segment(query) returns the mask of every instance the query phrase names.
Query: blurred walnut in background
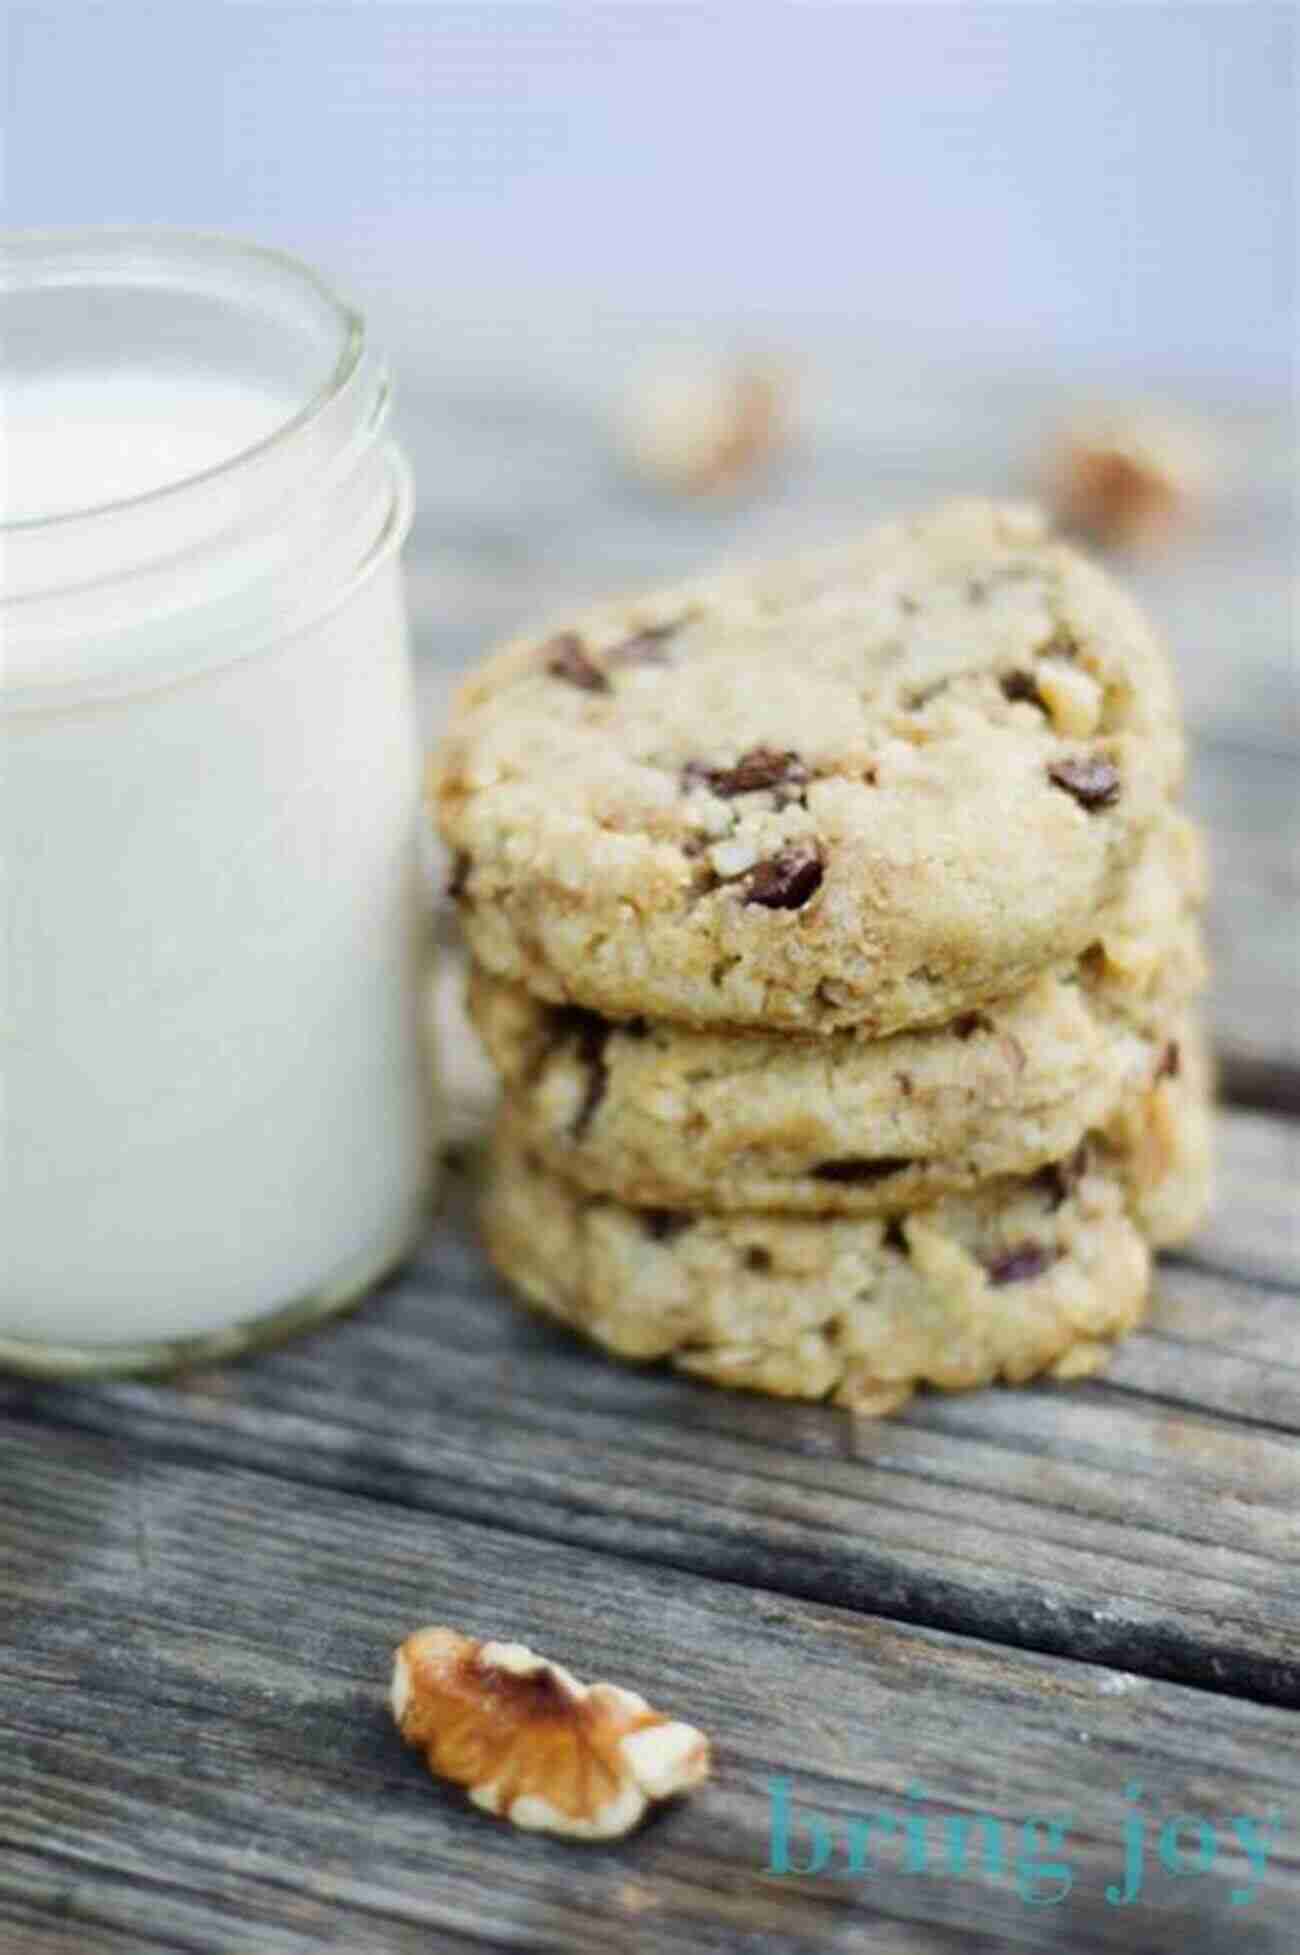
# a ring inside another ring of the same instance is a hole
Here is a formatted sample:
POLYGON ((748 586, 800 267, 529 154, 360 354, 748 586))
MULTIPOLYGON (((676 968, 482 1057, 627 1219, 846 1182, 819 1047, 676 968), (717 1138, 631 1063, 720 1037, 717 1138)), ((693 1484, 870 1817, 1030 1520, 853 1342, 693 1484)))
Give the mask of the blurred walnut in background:
POLYGON ((1046 464, 1044 492, 1060 525, 1104 547, 1139 549, 1161 545, 1176 531, 1198 516, 1212 486, 1214 459, 1209 438, 1203 430, 1156 408, 1123 407, 1083 412, 1059 432, 1046 464))
POLYGON ((686 496, 724 495, 746 487, 789 443, 793 430, 795 386, 789 366, 769 357, 727 359, 681 356, 640 374, 623 404, 617 432, 623 458, 637 475, 663 489, 686 496))

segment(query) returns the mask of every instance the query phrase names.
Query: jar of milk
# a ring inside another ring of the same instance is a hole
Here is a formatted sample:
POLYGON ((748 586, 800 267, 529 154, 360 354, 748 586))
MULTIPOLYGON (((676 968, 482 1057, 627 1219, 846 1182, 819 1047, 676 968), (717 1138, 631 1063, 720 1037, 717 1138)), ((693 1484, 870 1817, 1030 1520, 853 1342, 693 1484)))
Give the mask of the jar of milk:
POLYGON ((158 1368, 219 1358, 345 1307, 406 1254, 427 1210, 433 1137, 421 1024, 426 905, 417 853, 418 762, 398 554, 411 514, 409 474, 386 433, 390 389, 358 316, 296 262, 226 240, 137 231, 10 236, 1 252, 0 837, 4 882, 4 988, 0 1003, 0 1364, 45 1375, 158 1368))

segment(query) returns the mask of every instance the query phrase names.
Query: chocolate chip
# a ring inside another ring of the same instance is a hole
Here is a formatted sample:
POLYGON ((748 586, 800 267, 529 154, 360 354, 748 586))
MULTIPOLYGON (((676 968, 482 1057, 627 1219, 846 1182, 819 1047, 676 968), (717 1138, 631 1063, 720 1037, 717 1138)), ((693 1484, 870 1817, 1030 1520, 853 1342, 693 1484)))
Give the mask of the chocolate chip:
POLYGON ((1033 1177, 1034 1185, 1044 1193, 1050 1210, 1056 1210, 1062 1205, 1068 1194, 1068 1190, 1060 1163, 1049 1163, 1037 1171, 1033 1177))
POLYGON ((1077 659, 1079 649, 1079 643, 1066 626, 1058 626, 1044 643, 1037 648, 1037 655, 1069 660, 1077 659))
POLYGON ((860 1185, 889 1177, 915 1165, 914 1161, 907 1157, 844 1157, 820 1162, 812 1170, 813 1178, 837 1184, 860 1185))
POLYGON ((571 1128, 572 1137, 576 1140, 584 1136, 604 1096, 608 1082, 605 1049, 614 1027, 605 1018, 582 1007, 564 1006, 552 1011, 552 1024, 557 1036, 571 1038, 576 1042, 578 1060, 588 1070, 583 1098, 571 1128))
POLYGON ((775 750, 761 746, 747 751, 732 767, 716 767, 700 761, 689 761, 683 770, 683 785, 688 788, 703 786, 721 798, 730 798, 747 792, 776 788, 802 788, 809 780, 809 770, 794 752, 775 750))
POLYGON ((609 690, 609 682, 605 674, 590 658, 577 634, 568 631, 551 639, 542 649, 541 656, 550 675, 561 679, 583 690, 598 692, 609 690))
POLYGON ((906 1254, 908 1250, 907 1240, 900 1221, 897 1217, 893 1217, 887 1223, 882 1236, 883 1247, 906 1254))
POLYGON ((472 866, 471 857, 467 852, 459 851, 455 856, 446 889, 446 894, 449 900, 459 900, 464 894, 472 866))
POLYGON ((821 885, 824 873, 822 861, 815 850, 800 844, 792 844, 770 859, 759 862, 750 874, 746 887, 745 902, 771 909, 798 909, 807 903, 821 885))
POLYGON ((1177 1041, 1170 1041, 1163 1050, 1155 1075, 1156 1080, 1167 1078, 1177 1078, 1181 1070, 1181 1050, 1177 1041))
POLYGON ((650 664, 663 665, 670 663, 666 641, 680 629, 680 620, 669 623, 646 627, 608 650, 604 654, 606 665, 650 664))
POLYGON ((1043 702, 1036 683, 1032 675, 1017 668, 1001 676, 1000 685, 1004 697, 1010 702, 1028 701, 1042 709, 1043 702))
POLYGON ((693 1219, 691 1215, 667 1209, 657 1208, 641 1210, 641 1220, 647 1234, 654 1240, 660 1242, 671 1240, 690 1226, 693 1219))
POLYGON ((991 1023, 984 1014, 978 1011, 971 1011, 958 1016, 952 1023, 951 1028, 955 1036, 964 1041, 972 1037, 977 1030, 991 1030, 991 1023))
POLYGON ((986 1266, 989 1282, 995 1287, 1031 1280, 1044 1272, 1054 1258, 1040 1245, 1027 1241, 1018 1245, 986 1266))
POLYGON ((1087 1140, 1081 1142, 1071 1155, 1062 1160, 1047 1164, 1034 1177, 1035 1183, 1047 1197, 1049 1206, 1053 1211, 1062 1205, 1087 1170, 1089 1159, 1087 1140))
POLYGON ((765 1273, 772 1268, 772 1255, 767 1249, 757 1245, 752 1245, 744 1252, 744 1265, 747 1269, 756 1273, 765 1273))
POLYGON ((583 1007, 572 1004, 557 1004, 546 1007, 552 1044, 566 1040, 581 1039, 589 1026, 607 1025, 606 1021, 599 1015, 583 1007))
POLYGON ((1096 755, 1062 759, 1050 764, 1047 772, 1052 783, 1067 792, 1089 811, 1110 806, 1119 798, 1121 782, 1118 770, 1111 761, 1096 755))

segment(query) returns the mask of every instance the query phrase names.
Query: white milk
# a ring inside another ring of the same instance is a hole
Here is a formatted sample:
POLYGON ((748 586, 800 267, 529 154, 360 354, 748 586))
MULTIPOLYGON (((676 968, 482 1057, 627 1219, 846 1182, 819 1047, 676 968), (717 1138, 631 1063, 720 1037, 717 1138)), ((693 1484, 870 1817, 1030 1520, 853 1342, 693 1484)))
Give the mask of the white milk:
POLYGON ((432 1132, 418 1017, 425 902, 416 860, 417 760, 398 557, 409 501, 402 465, 378 437, 387 392, 373 372, 335 428, 271 440, 304 406, 293 394, 218 370, 223 333, 239 347, 237 306, 196 353, 191 368, 106 355, 40 375, 39 345, 5 394, 3 492, 7 522, 65 518, 3 539, 0 830, 4 852, 3 1159, 0 1163, 0 1361, 43 1370, 108 1368, 157 1356, 157 1345, 230 1331, 213 1349, 236 1348, 245 1325, 297 1306, 318 1315, 358 1292, 408 1248, 427 1199, 432 1132), (143 497, 122 516, 67 515, 143 497))
POLYGON ((138 366, 10 377, 0 407, 0 523, 25 522, 124 501, 179 482, 228 461, 275 432, 294 411, 281 398, 217 376, 138 366))

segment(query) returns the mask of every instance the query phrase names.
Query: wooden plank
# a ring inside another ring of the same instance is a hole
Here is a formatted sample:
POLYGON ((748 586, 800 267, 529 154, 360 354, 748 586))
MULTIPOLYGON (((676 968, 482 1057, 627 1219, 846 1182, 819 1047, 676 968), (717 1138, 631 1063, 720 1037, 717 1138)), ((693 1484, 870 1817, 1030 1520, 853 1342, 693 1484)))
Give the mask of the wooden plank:
MULTIPOLYGON (((1300 1208, 1295 1195, 1300 1183, 1300 1123, 1270 1115, 1220 1107, 1217 1118, 1214 1197, 1208 1221, 1191 1244, 1161 1264, 1168 1271, 1187 1263, 1219 1273, 1246 1277, 1293 1292, 1300 1291, 1300 1208)), ((1286 1355, 1285 1343, 1277 1355, 1286 1355)))
POLYGON ((1300 799, 1295 758, 1202 742, 1196 750, 1190 784, 1189 803, 1205 827, 1210 847, 1212 878, 1208 925, 1214 974, 1209 1016, 1223 1065, 1225 1089, 1252 1102, 1300 1113, 1300 799))
POLYGON ((1218 1955, 1228 1936, 1241 1955, 1283 1955, 1300 1905, 1300 1759, 1287 1713, 1102 1668, 1015 1652, 475 1525, 224 1469, 208 1472, 81 1436, 0 1433, 0 1545, 7 1571, 0 1704, 1 1945, 44 1955, 111 1949, 133 1932, 132 1955, 303 1955, 307 1947, 393 1955, 498 1948, 581 1955, 876 1950, 902 1955, 977 1955, 1010 1948, 1218 1955), (397 1745, 383 1702, 390 1648, 401 1633, 430 1618, 523 1638, 579 1669, 635 1685, 711 1731, 718 1751, 715 1780, 629 1841, 585 1850, 517 1834, 470 1811, 397 1745), (1155 1851, 1162 1823, 1182 1812, 1215 1827, 1209 1871, 1175 1878, 1155 1851), (908 1868, 909 1836, 878 1834, 869 1872, 847 1865, 852 1820, 880 1811, 917 1822, 928 1869, 908 1868), (946 1818, 995 1821, 1006 1857, 1001 1871, 950 1861, 946 1818), (1142 1887, 1123 1906, 1125 1819, 1146 1816, 1142 1887), (787 1780, 793 1820, 787 1873, 773 1827, 773 1779, 787 1780), (1233 1827, 1243 1817, 1269 1827, 1271 1849, 1255 1872, 1233 1827), (809 1814, 827 1826, 828 1870, 808 1872, 809 1814), (1059 1840, 1021 1832, 1026 1819, 1067 1814, 1059 1840))
POLYGON ((727 1394, 659 1369, 622 1366, 515 1310, 487 1271, 463 1206, 454 1202, 412 1271, 346 1324, 276 1355, 190 1380, 184 1389, 140 1383, 98 1387, 4 1386, 0 1406, 50 1427, 116 1433, 181 1457, 228 1461, 401 1503, 432 1515, 465 1517, 821 1601, 1284 1703, 1300 1703, 1300 1446, 1300 1254, 1286 1174, 1295 1130, 1259 1115, 1224 1118, 1219 1210, 1188 1263, 1166 1263, 1150 1330, 1125 1350, 1109 1382, 926 1398, 890 1422, 857 1421, 834 1410, 727 1394), (1264 1281, 1223 1274, 1241 1260, 1264 1281))

